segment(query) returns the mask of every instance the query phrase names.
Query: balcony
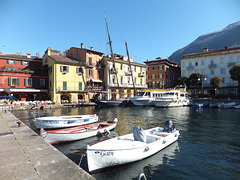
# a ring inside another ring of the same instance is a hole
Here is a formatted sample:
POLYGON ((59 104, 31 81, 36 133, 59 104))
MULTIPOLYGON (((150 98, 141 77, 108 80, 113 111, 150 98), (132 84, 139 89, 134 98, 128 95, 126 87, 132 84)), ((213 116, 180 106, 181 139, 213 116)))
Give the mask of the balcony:
MULTIPOLYGON (((120 82, 119 87, 122 88, 133 88, 133 84, 131 83, 123 83, 121 84, 120 82)), ((147 85, 145 84, 135 84, 135 88, 147 88, 147 85)), ((109 86, 112 87, 117 87, 117 84, 115 83, 110 83, 109 86)))
POLYGON ((138 75, 138 77, 144 77, 145 76, 145 72, 139 72, 138 75))
POLYGON ((228 67, 232 67, 232 66, 236 65, 236 62, 229 62, 228 65, 228 67))
POLYGON ((110 70, 110 74, 117 74, 118 72, 119 71, 115 68, 111 68, 110 70))
POLYGON ((92 68, 96 65, 94 64, 96 63, 90 62, 85 63, 87 64, 87 67, 92 68))
POLYGON ((187 66, 186 69, 189 70, 194 70, 194 67, 192 66, 187 66))
POLYGON ((209 64, 208 67, 211 68, 216 68, 218 66, 215 64, 209 64))
POLYGON ((129 71, 125 71, 125 76, 131 76, 133 74, 129 71))

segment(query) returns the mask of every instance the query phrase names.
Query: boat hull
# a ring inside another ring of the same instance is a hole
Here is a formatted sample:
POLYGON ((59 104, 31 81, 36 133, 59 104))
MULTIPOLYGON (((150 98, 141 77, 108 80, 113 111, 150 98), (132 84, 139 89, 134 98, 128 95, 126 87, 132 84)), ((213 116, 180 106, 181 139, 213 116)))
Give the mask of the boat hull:
MULTIPOLYGON (((133 134, 131 134, 108 140, 104 142, 98 143, 98 145, 88 146, 87 149, 87 155, 89 171, 91 172, 100 169, 105 168, 110 166, 114 166, 128 163, 140 160, 148 157, 158 152, 164 148, 171 144, 177 140, 179 135, 179 131, 175 131, 174 133, 168 133, 168 137, 163 137, 158 135, 154 135, 150 134, 146 135, 147 139, 147 143, 138 141, 136 141, 132 138, 133 134), (109 145, 115 148, 109 148, 108 149, 109 145)), ((159 129, 158 127, 147 130, 148 132, 159 129)))
POLYGON ((34 121, 35 125, 37 129, 43 128, 46 129, 63 128, 71 127, 88 124, 97 122, 99 120, 98 116, 94 115, 77 115, 73 116, 61 116, 43 117, 35 118, 34 121))
POLYGON ((76 127, 63 129, 50 131, 44 131, 43 134, 43 138, 48 142, 54 144, 52 143, 57 143, 70 141, 74 141, 87 138, 98 135, 103 133, 108 132, 116 127, 117 123, 118 122, 109 123, 110 124, 102 127, 99 127, 99 125, 105 124, 109 122, 106 121, 104 122, 96 123, 84 126, 78 126, 76 127))
POLYGON ((117 107, 121 106, 121 105, 123 101, 124 100, 97 100, 96 103, 98 106, 111 107, 117 107))
POLYGON ((153 106, 154 105, 151 99, 130 99, 131 102, 136 106, 153 106))

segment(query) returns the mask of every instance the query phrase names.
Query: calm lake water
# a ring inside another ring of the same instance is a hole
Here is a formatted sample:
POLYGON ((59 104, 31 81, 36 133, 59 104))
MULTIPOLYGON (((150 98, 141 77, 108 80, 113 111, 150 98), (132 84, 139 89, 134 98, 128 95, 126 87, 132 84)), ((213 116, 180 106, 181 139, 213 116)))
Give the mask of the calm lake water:
MULTIPOLYGON (((108 108, 86 107, 80 107, 76 108, 46 109, 39 112, 46 116, 86 114, 97 114, 101 121, 118 118, 119 122, 115 129, 111 132, 110 137, 131 133, 134 126, 139 126, 145 129, 163 125, 166 120, 172 120, 181 134, 178 141, 156 154, 144 160, 120 166, 108 168, 92 175, 98 180, 117 180, 138 179, 139 174, 144 173, 148 180, 163 179, 240 179, 240 109, 213 109, 207 108, 199 109, 191 107, 169 108, 139 107, 124 107, 108 108)), ((70 143, 62 144, 54 146, 71 159, 78 165, 82 156, 83 148, 89 143, 105 137, 95 137, 70 143)), ((15 111, 12 113, 26 124, 35 130, 32 113, 37 111, 15 111)), ((84 157, 81 166, 87 171, 87 167, 84 157)))

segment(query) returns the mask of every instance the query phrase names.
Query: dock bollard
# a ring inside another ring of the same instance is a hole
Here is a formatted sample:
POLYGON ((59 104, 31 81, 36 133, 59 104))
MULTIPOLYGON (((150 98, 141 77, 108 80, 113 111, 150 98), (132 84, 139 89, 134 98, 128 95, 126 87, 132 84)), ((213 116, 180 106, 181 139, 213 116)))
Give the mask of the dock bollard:
POLYGON ((18 127, 20 127, 22 122, 18 121, 17 123, 18 127))

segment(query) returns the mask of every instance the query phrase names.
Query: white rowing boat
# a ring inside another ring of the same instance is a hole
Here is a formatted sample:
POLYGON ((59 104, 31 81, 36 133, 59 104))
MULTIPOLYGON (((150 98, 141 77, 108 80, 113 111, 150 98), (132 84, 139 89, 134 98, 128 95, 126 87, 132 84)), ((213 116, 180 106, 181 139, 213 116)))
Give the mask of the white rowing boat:
POLYGON ((82 115, 64 116, 56 116, 42 117, 38 117, 34 119, 34 122, 37 129, 44 128, 44 129, 63 128, 71 127, 76 126, 88 124, 97 122, 99 120, 98 116, 94 115, 82 115))
POLYGON ((150 156, 156 153, 174 142, 178 139, 179 135, 179 131, 174 128, 171 121, 167 121, 164 126, 164 128, 158 127, 152 128, 144 131, 138 127, 134 127, 133 133, 111 139, 97 143, 93 145, 87 145, 87 155, 88 167, 90 172, 111 166, 115 166, 117 165, 124 164, 140 160, 150 156))
POLYGON ((106 132, 109 133, 109 131, 115 128, 117 124, 117 118, 115 118, 112 122, 107 121, 96 123, 81 126, 77 126, 75 127, 62 129, 46 131, 44 129, 42 133, 41 133, 43 138, 47 141, 52 144, 57 143, 63 142, 72 141, 83 139, 98 135, 98 134, 102 134, 106 132))

